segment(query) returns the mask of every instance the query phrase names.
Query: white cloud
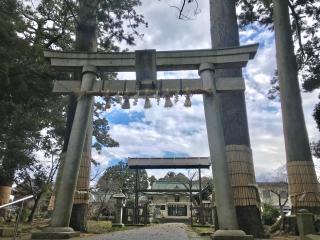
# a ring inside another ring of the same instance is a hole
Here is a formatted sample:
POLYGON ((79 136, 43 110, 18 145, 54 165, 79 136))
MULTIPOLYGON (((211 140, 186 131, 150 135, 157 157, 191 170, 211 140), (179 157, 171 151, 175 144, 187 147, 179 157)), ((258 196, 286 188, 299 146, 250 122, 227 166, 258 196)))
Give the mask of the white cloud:
MULTIPOLYGON (((202 100, 202 96, 193 96, 193 108, 184 108, 182 100, 174 107, 170 109, 163 108, 163 99, 159 107, 153 100, 153 109, 143 110, 142 99, 138 105, 129 111, 144 111, 145 117, 141 122, 132 122, 128 125, 112 124, 110 132, 111 136, 121 144, 119 148, 104 149, 102 155, 95 157, 105 166, 113 159, 124 159, 128 157, 147 156, 162 156, 166 152, 172 152, 185 153, 191 156, 209 156, 202 100)), ((272 32, 266 30, 258 32, 253 29, 240 33, 244 44, 249 44, 255 42, 260 42, 260 48, 254 60, 249 63, 244 73, 247 87, 246 94, 247 110, 252 148, 256 174, 260 179, 285 163, 285 155, 280 104, 267 99, 267 93, 270 88, 270 81, 276 68, 275 49, 272 32)), ((131 50, 152 48, 159 50, 192 49, 210 48, 210 37, 208 1, 200 1, 201 14, 197 15, 193 21, 182 21, 177 19, 175 9, 170 8, 168 1, 150 1, 144 0, 142 7, 137 10, 143 13, 149 24, 149 28, 140 30, 146 35, 142 40, 138 38, 136 46, 130 47, 131 50)), ((319 134, 312 117, 313 106, 318 101, 316 93, 311 94, 303 93, 302 96, 307 128, 311 139, 319 139, 319 134)), ((165 73, 158 73, 158 78, 176 78, 179 73, 165 73)), ((167 170, 152 170, 148 172, 159 177, 167 170)), ((197 77, 197 72, 180 72, 186 77, 197 77)), ((134 74, 121 73, 120 78, 134 78, 134 74)), ((118 108, 111 111, 123 111, 118 108)), ((210 174, 210 170, 205 173, 210 174)))

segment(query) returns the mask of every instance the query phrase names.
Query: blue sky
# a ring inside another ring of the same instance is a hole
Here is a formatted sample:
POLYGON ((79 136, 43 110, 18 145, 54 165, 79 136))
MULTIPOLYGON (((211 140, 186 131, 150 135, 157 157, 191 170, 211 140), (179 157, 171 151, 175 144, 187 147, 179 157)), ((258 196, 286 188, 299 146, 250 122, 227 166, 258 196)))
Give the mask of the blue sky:
POLYGON ((118 110, 113 110, 105 114, 104 114, 107 119, 109 122, 109 124, 116 124, 129 125, 129 123, 134 122, 140 122, 144 121, 145 117, 144 112, 140 111, 126 112, 128 111, 120 111, 117 109, 118 110))
MULTIPOLYGON (((143 109, 143 100, 129 110, 123 110, 118 106, 106 111, 105 116, 109 120, 111 129, 109 134, 121 144, 119 148, 104 149, 100 155, 93 151, 93 157, 101 163, 100 168, 104 168, 128 157, 148 156, 153 157, 191 156, 196 157, 209 155, 202 100, 202 96, 196 96, 192 97, 193 108, 183 108, 184 97, 172 108, 168 109, 163 107, 164 101, 162 99, 159 107, 153 99, 151 109, 143 109)), ((273 172, 285 163, 285 154, 280 106, 279 102, 267 100, 267 93, 270 88, 270 81, 276 68, 274 38, 273 33, 264 28, 255 27, 246 31, 240 31, 241 44, 249 44, 258 42, 260 46, 256 56, 243 71, 246 82, 246 100, 251 142, 256 175, 259 180, 269 179, 273 172)), ((140 32, 145 34, 142 39, 137 39, 135 46, 120 45, 124 48, 128 48, 133 51, 139 49, 174 50, 185 49, 199 49, 211 47, 209 22, 208 1, 199 1, 201 12, 190 21, 177 20, 177 11, 169 5, 179 4, 179 1, 154 1, 142 0, 143 5, 136 10, 144 15, 149 24, 147 29, 141 27, 140 32)), ((317 101, 318 92, 302 94, 303 104, 308 132, 311 140, 319 139, 319 135, 312 116, 313 107, 317 101)), ((170 78, 197 77, 197 71, 187 71, 185 72, 165 72, 158 73, 158 78, 170 78)), ((168 170, 149 170, 149 175, 153 174, 160 178, 168 170)), ((125 79, 134 79, 134 73, 121 73, 118 78, 125 79)), ((205 175, 210 175, 211 171, 205 171, 205 175)))

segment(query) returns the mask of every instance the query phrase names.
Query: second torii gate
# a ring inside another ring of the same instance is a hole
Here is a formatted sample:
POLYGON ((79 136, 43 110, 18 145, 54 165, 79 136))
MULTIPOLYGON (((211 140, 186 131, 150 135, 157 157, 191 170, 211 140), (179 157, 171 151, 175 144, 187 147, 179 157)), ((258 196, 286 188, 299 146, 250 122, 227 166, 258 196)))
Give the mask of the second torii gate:
POLYGON ((258 44, 231 48, 178 51, 170 51, 140 50, 135 52, 113 53, 60 52, 46 51, 44 56, 51 59, 51 64, 56 70, 65 72, 82 71, 82 81, 55 81, 54 92, 64 94, 73 93, 79 96, 68 147, 62 172, 61 182, 58 188, 54 209, 50 226, 41 234, 34 234, 33 239, 45 236, 61 234, 70 235, 74 233, 73 229, 68 227, 70 219, 74 194, 81 160, 81 155, 89 120, 89 114, 94 96, 110 96, 121 95, 128 101, 131 96, 148 98, 156 96, 161 97, 169 97, 175 94, 203 94, 205 115, 209 142, 210 156, 212 160, 214 181, 216 194, 217 212, 220 229, 238 231, 218 231, 215 235, 215 239, 223 238, 227 235, 248 239, 244 232, 239 231, 234 204, 233 195, 229 177, 222 123, 220 99, 218 93, 223 91, 244 90, 245 84, 243 78, 216 78, 214 74, 215 69, 234 68, 245 67, 248 61, 254 58, 258 44), (199 70, 200 79, 185 79, 157 80, 157 71, 176 71, 179 70, 199 70), (129 72, 136 71, 136 81, 123 81, 119 80, 107 81, 97 80, 98 72, 129 72))
MULTIPOLYGON (((135 177, 135 190, 134 213, 134 223, 138 224, 138 211, 137 213, 138 205, 138 194, 141 192, 145 193, 148 192, 176 192, 180 193, 182 192, 186 192, 190 193, 190 202, 191 200, 191 192, 198 192, 199 194, 200 205, 199 218, 201 224, 204 225, 203 205, 202 198, 202 186, 201 169, 207 169, 211 166, 211 162, 210 158, 206 157, 174 157, 172 158, 128 158, 128 168, 136 170, 135 177), (139 169, 178 169, 180 168, 187 169, 198 169, 199 189, 197 190, 192 189, 192 185, 189 189, 170 189, 172 190, 165 189, 149 190, 141 190, 139 180, 139 169)), ((192 225, 192 215, 189 223, 192 225)))

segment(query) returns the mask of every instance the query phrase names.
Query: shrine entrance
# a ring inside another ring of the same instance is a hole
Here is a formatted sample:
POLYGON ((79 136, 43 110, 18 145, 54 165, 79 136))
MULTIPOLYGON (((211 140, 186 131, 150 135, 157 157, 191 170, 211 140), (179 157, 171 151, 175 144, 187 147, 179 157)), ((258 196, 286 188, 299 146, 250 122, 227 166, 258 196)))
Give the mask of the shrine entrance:
MULTIPOLYGON (((238 230, 230 232, 238 237, 247 238, 244 232, 239 230, 235 208, 231 181, 229 176, 222 118, 221 93, 236 91, 244 91, 245 87, 244 79, 240 77, 231 77, 215 76, 215 69, 232 69, 245 67, 248 61, 254 58, 258 44, 244 46, 219 49, 211 49, 180 51, 166 51, 144 50, 132 52, 110 53, 82 52, 67 52, 45 51, 44 56, 50 59, 52 67, 57 71, 68 72, 82 72, 82 78, 76 81, 56 80, 54 87, 54 92, 62 94, 73 94, 78 96, 78 100, 68 146, 60 180, 57 189, 55 204, 50 226, 39 233, 33 234, 32 239, 55 238, 59 235, 64 236, 72 236, 76 234, 69 224, 84 143, 93 104, 94 96, 105 96, 109 98, 117 96, 123 96, 124 100, 123 108, 128 108, 129 98, 145 98, 145 108, 151 107, 149 98, 156 97, 168 100, 175 94, 186 95, 187 100, 191 94, 203 94, 205 115, 210 153, 210 159, 212 160, 217 212, 220 228, 228 230, 238 230), (178 71, 181 70, 198 70, 200 79, 157 79, 157 71, 178 71), (116 80, 99 80, 98 75, 104 72, 136 72, 136 81, 116 80)), ((230 235, 229 231, 217 233, 217 237, 225 234, 230 235)))
POLYGON ((211 162, 210 158, 206 157, 181 157, 179 158, 128 158, 128 165, 130 169, 134 169, 136 173, 135 182, 135 193, 133 213, 133 223, 137 224, 141 223, 139 216, 141 215, 139 211, 139 201, 139 193, 151 193, 155 194, 168 193, 173 194, 186 193, 189 197, 189 202, 185 202, 184 204, 178 203, 180 202, 179 195, 175 196, 175 199, 171 201, 171 204, 167 204, 167 202, 163 202, 160 206, 159 213, 164 212, 164 215, 169 217, 165 221, 170 221, 170 219, 179 220, 187 219, 192 227, 197 221, 201 225, 205 225, 206 222, 213 223, 213 219, 212 208, 204 207, 202 196, 203 189, 201 179, 201 169, 209 169, 211 162), (139 169, 198 169, 198 186, 196 186, 192 183, 193 179, 190 179, 189 183, 184 183, 182 188, 177 186, 169 189, 165 188, 149 189, 140 189, 139 178, 139 169), (193 195, 195 193, 199 194, 199 205, 195 207, 192 201, 193 195), (210 210, 209 214, 207 214, 206 210, 210 210), (162 210, 161 207, 165 207, 162 210))

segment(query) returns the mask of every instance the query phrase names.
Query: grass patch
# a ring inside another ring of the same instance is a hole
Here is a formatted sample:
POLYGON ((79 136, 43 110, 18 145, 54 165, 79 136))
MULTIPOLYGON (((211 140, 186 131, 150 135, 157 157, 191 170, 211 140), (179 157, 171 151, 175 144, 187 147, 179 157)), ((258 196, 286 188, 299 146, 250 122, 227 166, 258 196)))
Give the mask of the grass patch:
MULTIPOLYGON (((20 223, 18 227, 18 232, 21 233, 27 233, 31 232, 31 231, 33 228, 34 227, 29 224, 25 223, 20 223)), ((2 223, 1 222, 0 227, 8 228, 12 228, 14 229, 16 225, 15 223, 2 223)))
POLYGON ((110 221, 97 221, 89 220, 88 223, 88 233, 91 234, 100 234, 112 232, 117 231, 121 231, 128 230, 140 227, 138 226, 130 226, 116 227, 112 227, 112 222, 110 221))
POLYGON ((213 227, 192 227, 193 230, 197 232, 200 236, 205 236, 213 234, 214 230, 213 227))
POLYGON ((89 220, 87 224, 88 224, 88 232, 91 233, 99 234, 100 233, 106 233, 111 231, 112 227, 112 222, 110 221, 97 221, 89 220))
POLYGON ((156 224, 160 224, 161 222, 161 220, 159 219, 153 219, 151 223, 156 224))
MULTIPOLYGON (((88 224, 88 231, 87 233, 83 233, 80 235, 84 236, 88 236, 98 234, 102 234, 117 231, 121 231, 128 230, 140 227, 138 226, 125 226, 121 228, 122 227, 112 227, 112 222, 110 221, 99 221, 89 220, 87 224, 88 224)), ((36 232, 41 231, 44 227, 49 226, 47 222, 42 223, 41 221, 41 223, 31 224, 23 223, 19 224, 19 233, 18 235, 24 239, 30 239, 30 235, 32 232, 36 232)), ((15 223, 0 223, 0 227, 8 227, 13 228, 15 227, 15 223)))

